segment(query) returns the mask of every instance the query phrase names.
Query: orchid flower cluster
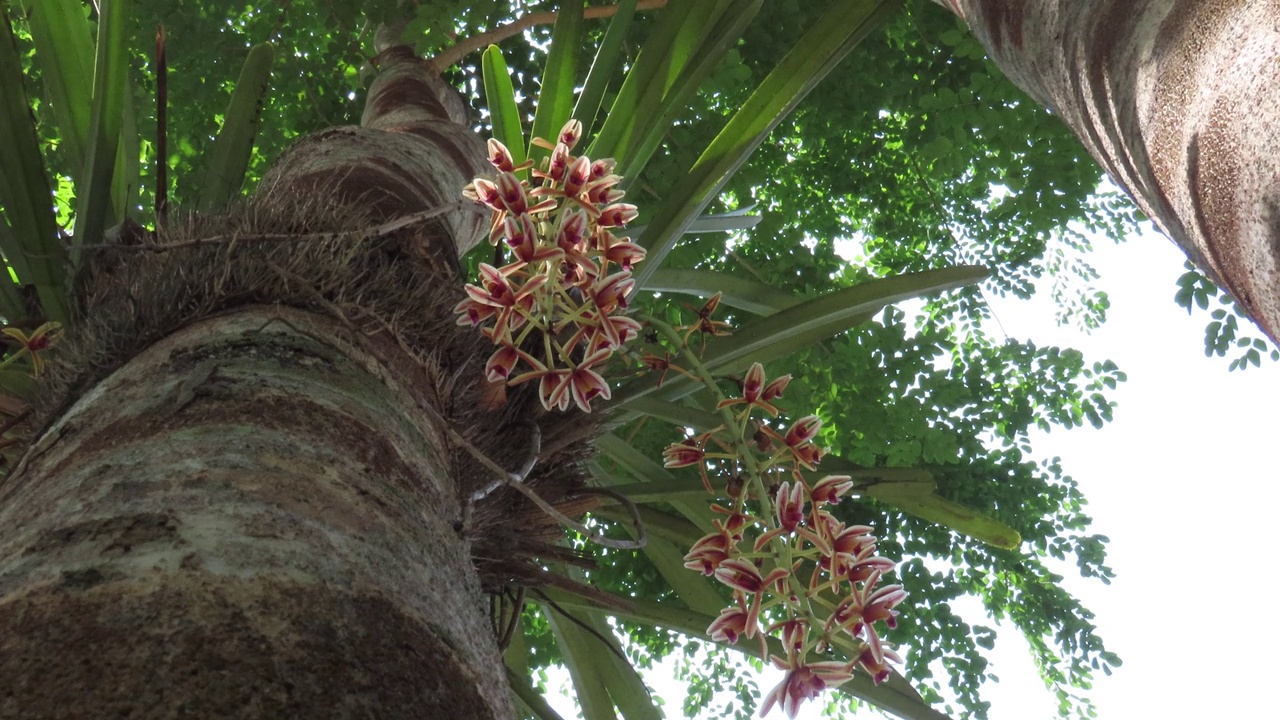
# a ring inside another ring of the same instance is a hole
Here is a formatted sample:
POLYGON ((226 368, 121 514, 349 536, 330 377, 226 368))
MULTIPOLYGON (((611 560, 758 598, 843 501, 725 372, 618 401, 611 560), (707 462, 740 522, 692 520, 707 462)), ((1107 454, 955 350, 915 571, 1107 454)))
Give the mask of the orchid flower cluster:
POLYGON ((667 468, 698 467, 707 490, 715 496, 708 470, 715 468, 729 476, 726 491, 731 507, 712 504, 712 510, 725 518, 713 521, 716 531, 698 540, 685 557, 685 567, 718 579, 732 590, 733 605, 723 610, 706 632, 716 641, 731 644, 742 638, 760 640, 761 653, 786 673, 783 680, 763 701, 761 716, 778 704, 793 719, 802 703, 852 678, 855 666, 864 669, 878 684, 890 675, 889 663, 902 660, 883 644, 874 623, 896 626, 896 606, 906 597, 901 585, 879 585, 883 575, 893 569, 894 562, 876 555, 876 540, 869 526, 844 524, 829 511, 854 487, 850 476, 829 475, 810 484, 803 473, 814 472, 825 451, 814 443, 822 424, 815 415, 798 419, 782 433, 775 404, 790 380, 789 374, 767 383, 763 367, 756 362, 742 378, 742 397, 720 400, 718 408, 731 423, 670 445, 663 456, 667 468), (855 640, 853 661, 811 660, 812 655, 823 655, 836 643, 845 644, 855 640), (766 635, 778 635, 786 657, 768 654, 766 635))
POLYGON ((618 202, 623 196, 614 161, 571 154, 583 131, 580 121, 570 120, 561 130, 555 145, 536 137, 533 144, 552 151, 539 169, 530 160, 516 165, 510 151, 495 138, 488 141, 488 159, 497 171, 497 179, 478 178, 463 190, 464 196, 493 210, 489 244, 505 243, 515 258, 501 267, 480 263, 480 285, 466 285, 467 298, 457 305, 458 324, 476 326, 498 347, 485 364, 488 381, 515 385, 537 379, 543 407, 565 409, 572 403, 587 413, 594 397, 609 398, 612 390, 599 371, 614 353, 638 334, 641 324, 624 314, 634 284, 630 268, 645 256, 643 247, 613 234, 637 216, 636 206, 618 202), (515 375, 518 364, 528 369, 515 375), (535 182, 523 178, 527 169, 535 182), (540 340, 541 348, 528 349, 540 340), (533 343, 525 343, 536 332, 533 343))

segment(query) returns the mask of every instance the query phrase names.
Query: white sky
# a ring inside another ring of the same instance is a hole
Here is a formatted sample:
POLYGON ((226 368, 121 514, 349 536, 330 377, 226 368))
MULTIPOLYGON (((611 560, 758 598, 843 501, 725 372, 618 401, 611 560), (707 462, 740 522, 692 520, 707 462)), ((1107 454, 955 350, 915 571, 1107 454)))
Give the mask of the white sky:
MULTIPOLYGON (((1226 358, 1206 358, 1202 349, 1206 313, 1189 316, 1171 300, 1185 257, 1168 240, 1152 232, 1120 246, 1105 243, 1090 257, 1112 302, 1107 322, 1090 336, 1055 326, 1049 303, 998 303, 995 308, 1009 336, 1079 348, 1091 359, 1112 358, 1129 377, 1111 396, 1117 403, 1114 421, 1097 430, 1087 428, 1041 435, 1033 442, 1038 454, 1062 456, 1065 470, 1077 479, 1090 504, 1095 531, 1110 536, 1109 562, 1118 576, 1110 587, 1076 578, 1067 585, 1095 613, 1100 635, 1125 662, 1112 677, 1101 677, 1092 693, 1101 720, 1148 718, 1263 717, 1275 707, 1265 688, 1274 680, 1274 648, 1280 645, 1280 619, 1273 611, 1274 525, 1280 500, 1273 443, 1278 442, 1275 405, 1280 396, 1280 366, 1264 358, 1262 367, 1228 373, 1226 358)), ((1038 681, 1024 647, 1001 654, 995 671, 1003 681, 991 694, 993 720, 1018 720, 1055 717, 1054 702, 1038 681)))
MULTIPOLYGON (((1280 396, 1280 365, 1264 358, 1262 367, 1228 373, 1227 358, 1206 358, 1202 346, 1207 313, 1190 316, 1172 300, 1185 257, 1167 240, 1153 231, 1119 246, 1103 239, 1089 259, 1101 274, 1095 284, 1109 294, 1111 305, 1105 325, 1090 335, 1056 325, 1047 292, 1030 302, 996 298, 992 305, 1009 337, 1080 349, 1090 362, 1111 358, 1129 377, 1109 396, 1118 403, 1114 421, 1097 430, 1089 427, 1037 435, 1033 441, 1037 457, 1061 456, 1065 470, 1079 482, 1094 520, 1093 531, 1110 536, 1109 563, 1118 576, 1110 586, 1068 575, 1065 585, 1093 611, 1100 635, 1125 663, 1110 678, 1100 674, 1091 694, 1101 720, 1263 717, 1275 706, 1267 691, 1278 664, 1272 659, 1280 641, 1280 617, 1273 611, 1275 551, 1272 529, 1280 514, 1280 477, 1270 456, 1278 442, 1275 405, 1280 396)), ((1002 680, 984 691, 992 703, 991 720, 1051 720, 1057 717, 1055 700, 1039 679, 1025 644, 1011 628, 1002 630, 991 668, 1002 680)), ((668 717, 678 717, 683 690, 669 686, 668 717)), ((822 701, 809 704, 800 718, 819 718, 822 701)), ((554 704, 568 717, 575 716, 568 699, 554 704)), ((757 681, 765 693, 777 678, 771 674, 757 681)), ((898 609, 910 613, 909 600, 898 609)))

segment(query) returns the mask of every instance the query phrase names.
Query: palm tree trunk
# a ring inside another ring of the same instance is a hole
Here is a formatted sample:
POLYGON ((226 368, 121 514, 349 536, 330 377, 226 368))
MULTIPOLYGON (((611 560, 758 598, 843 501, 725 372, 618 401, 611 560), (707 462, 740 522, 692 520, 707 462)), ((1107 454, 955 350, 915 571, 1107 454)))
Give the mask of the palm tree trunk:
POLYGON ((463 106, 403 48, 386 52, 362 128, 338 128, 303 140, 277 163, 253 202, 223 219, 230 233, 196 249, 123 248, 85 282, 86 323, 68 391, 18 467, 0 485, 0 718, 204 717, 319 718, 510 718, 513 708, 473 556, 475 541, 459 498, 468 498, 444 423, 471 416, 449 405, 470 350, 449 347, 452 307, 460 292, 454 259, 485 231, 484 218, 462 209, 371 243, 341 232, 318 236, 295 208, 275 213, 275 205, 292 196, 318 213, 373 224, 450 204, 485 162, 482 142, 465 126, 463 106), (268 219, 301 232, 288 247, 252 228, 268 219), (399 308, 416 297, 428 319, 398 318, 399 308), (370 276, 403 280, 397 287, 368 287, 370 276))
POLYGON ((198 717, 507 718, 512 714, 501 666, 468 548, 455 529, 461 510, 444 456, 442 429, 397 380, 390 365, 336 321, 286 309, 253 307, 197 323, 156 343, 86 393, 42 436, 18 472, 0 488, 0 588, 5 598, 0 610, 0 717, 198 717))
POLYGON ((1210 277, 1226 289, 1273 340, 1280 340, 1280 152, 1280 3, 1250 0, 934 0, 962 17, 1002 71, 1016 84, 1064 120, 1113 179, 1127 190, 1143 211, 1210 277))

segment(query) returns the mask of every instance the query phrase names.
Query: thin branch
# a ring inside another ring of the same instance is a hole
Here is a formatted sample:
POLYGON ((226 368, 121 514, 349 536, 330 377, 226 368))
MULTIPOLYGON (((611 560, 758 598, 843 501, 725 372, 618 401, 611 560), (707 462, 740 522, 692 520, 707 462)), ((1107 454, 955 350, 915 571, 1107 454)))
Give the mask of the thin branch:
POLYGON ((282 233, 272 233, 237 235, 222 235, 182 242, 138 245, 96 244, 83 244, 81 248, 113 248, 123 250, 162 252, 170 250, 219 244, 250 242, 303 242, 336 240, 343 238, 353 238, 357 240, 366 240, 381 237, 397 231, 441 216, 454 211, 475 208, 481 212, 488 212, 488 208, 482 208, 471 202, 456 202, 444 206, 407 215, 374 227, 351 231, 298 234, 282 233))
MULTIPOLYGON (((429 68, 438 73, 457 63, 466 55, 502 41, 537 25, 553 23, 558 15, 556 11, 527 14, 487 32, 483 32, 463 39, 428 60, 429 68)), ((616 14, 619 6, 615 5, 586 7, 583 13, 584 19, 594 19, 610 17, 616 14)), ((638 0, 636 11, 645 11, 659 9, 667 5, 667 0, 638 0)))
POLYGON ((168 205, 168 179, 167 120, 167 79, 166 34, 164 25, 157 25, 156 41, 156 120, 157 124, 156 145, 156 181, 154 210, 157 223, 162 223, 167 219, 168 205))

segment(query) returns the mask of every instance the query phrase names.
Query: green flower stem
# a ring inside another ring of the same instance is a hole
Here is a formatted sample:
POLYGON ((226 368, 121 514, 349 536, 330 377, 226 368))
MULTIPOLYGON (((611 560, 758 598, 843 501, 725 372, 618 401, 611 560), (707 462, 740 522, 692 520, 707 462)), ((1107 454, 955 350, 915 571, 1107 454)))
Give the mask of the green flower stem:
MULTIPOLYGON (((675 348, 712 395, 718 404, 728 399, 720 389, 711 373, 696 355, 688 348, 683 339, 673 327, 663 321, 646 314, 639 314, 638 319, 656 330, 675 348)), ((761 479, 761 469, 757 460, 750 452, 743 452, 744 423, 739 421, 728 408, 720 408, 718 411, 726 427, 736 429, 735 437, 731 438, 739 459, 758 485, 757 490, 763 508, 771 513, 771 507, 761 479)))
MULTIPOLYGON (((739 460, 745 467, 755 487, 760 504, 762 520, 772 529, 775 515, 765 487, 763 469, 754 454, 744 441, 745 430, 750 418, 750 407, 744 413, 740 421, 727 407, 721 407, 719 412, 728 428, 735 428, 735 437, 731 438, 739 460)), ((659 332, 680 354, 719 403, 727 399, 704 364, 688 347, 677 331, 667 323, 648 315, 640 314, 639 319, 659 332)), ((772 558, 777 566, 790 570, 793 565, 790 543, 780 542, 776 538, 769 543, 772 558)), ((787 577, 793 594, 798 598, 807 598, 807 588, 803 587, 792 572, 787 577)))

